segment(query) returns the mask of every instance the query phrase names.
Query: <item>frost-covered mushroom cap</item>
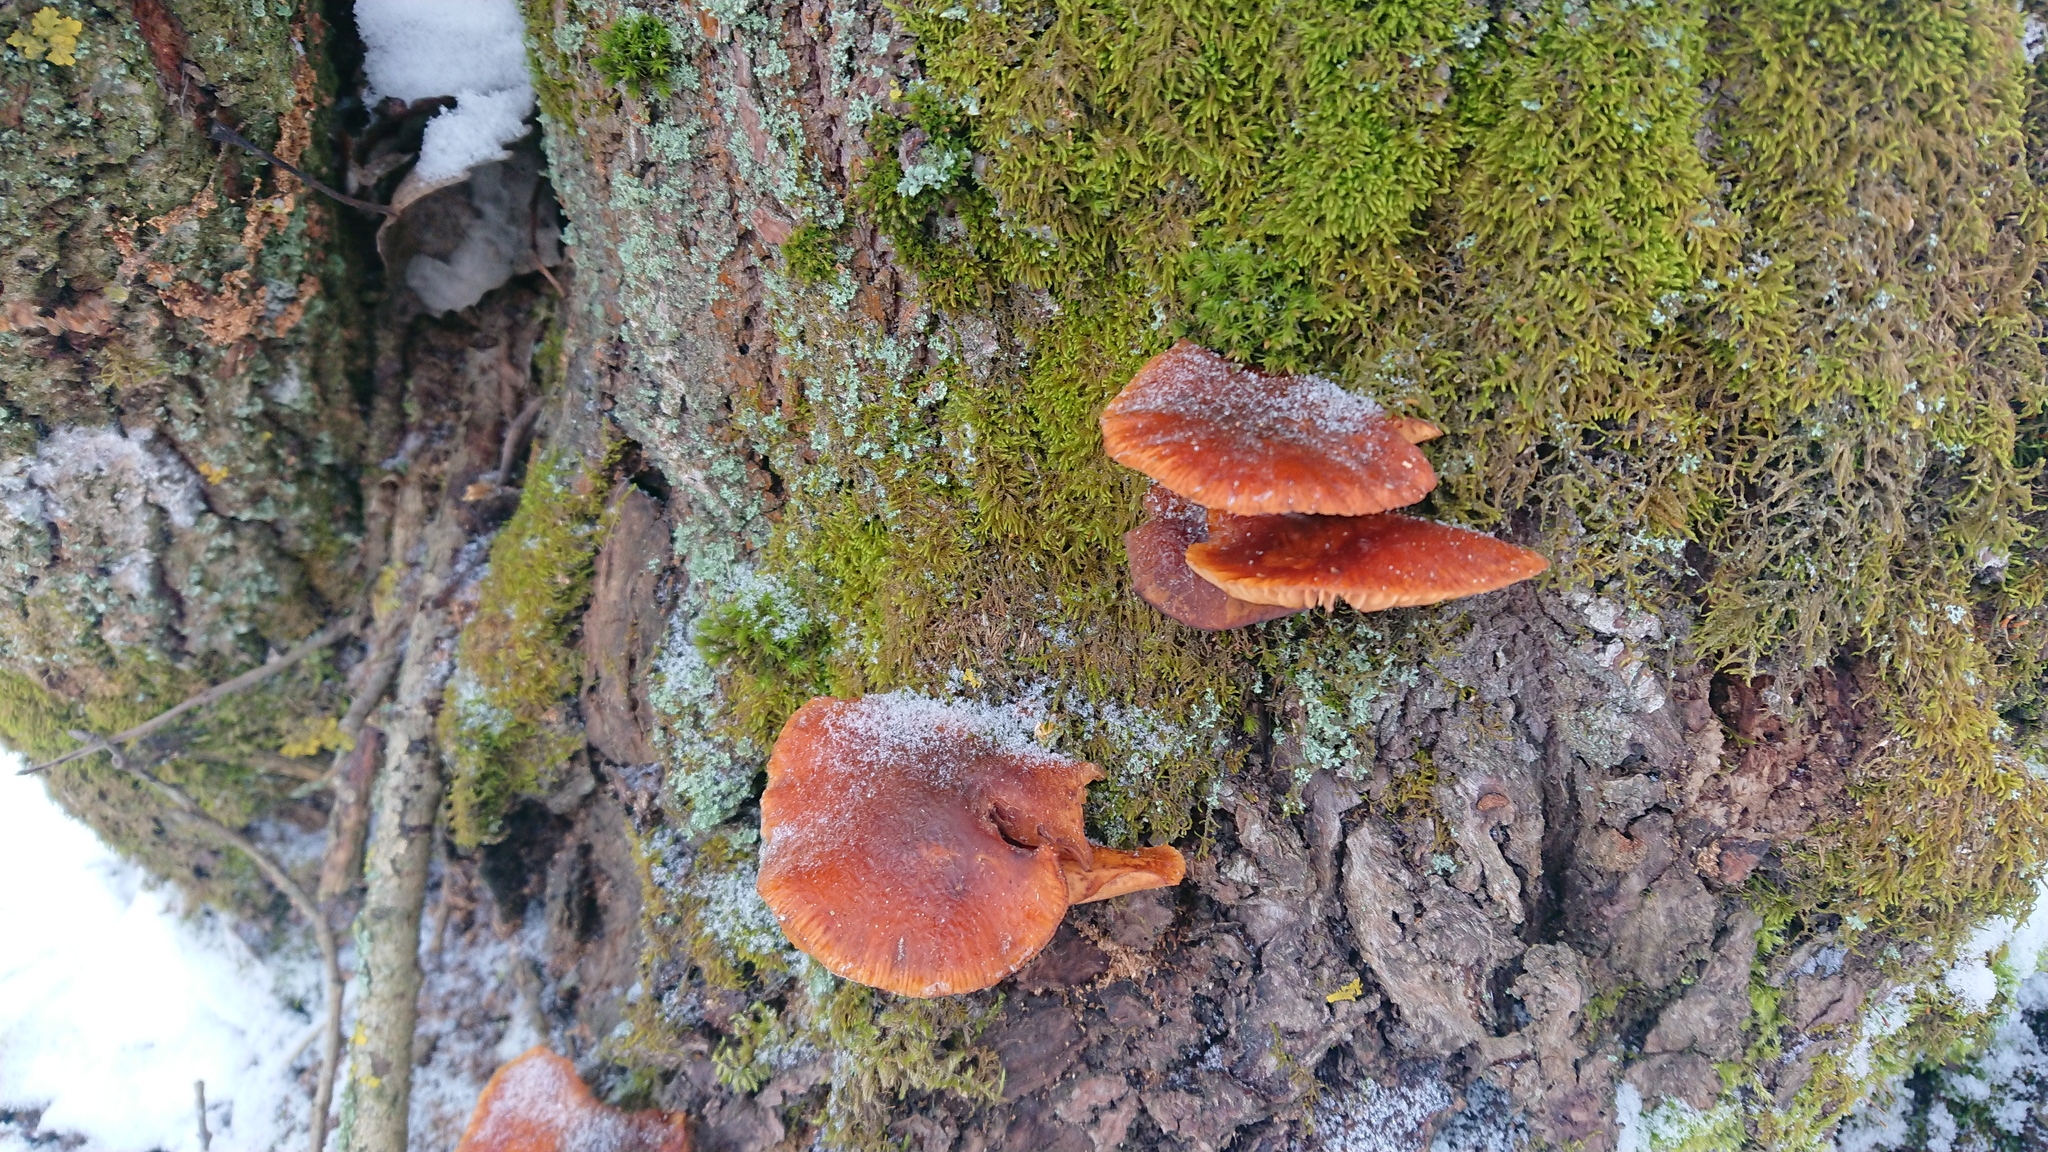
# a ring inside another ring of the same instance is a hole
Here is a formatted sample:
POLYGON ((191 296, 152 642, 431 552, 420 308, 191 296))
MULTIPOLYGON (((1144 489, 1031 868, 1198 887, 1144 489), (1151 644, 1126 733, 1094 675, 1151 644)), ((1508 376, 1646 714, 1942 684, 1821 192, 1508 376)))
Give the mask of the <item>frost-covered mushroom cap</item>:
POLYGON ((1071 900, 1099 898, 1180 881, 1180 857, 1170 847, 1122 854, 1088 844, 1081 819, 1085 786, 1101 776, 1096 766, 1047 753, 1031 742, 1019 718, 989 706, 935 701, 906 692, 850 700, 815 698, 788 720, 771 755, 762 807, 762 855, 757 888, 792 943, 842 978, 906 995, 930 997, 985 989, 1013 972, 1049 942, 1071 900))
POLYGON ((1435 474, 1414 443, 1439 433, 1424 421, 1389 416, 1378 405, 1318 376, 1271 376, 1236 364, 1185 340, 1147 363, 1104 411, 1101 422, 1108 455, 1200 505, 1241 515, 1294 512, 1358 516, 1415 503, 1436 486, 1435 474))
POLYGON ((1296 608, 1333 607, 1339 598, 1361 611, 1430 604, 1498 589, 1543 572, 1549 563, 1538 554, 1476 532, 1391 513, 1354 517, 1287 515, 1247 517, 1211 515, 1209 540, 1189 546, 1185 558, 1195 573, 1231 596, 1257 603, 1296 608))
POLYGON ((487 1085, 455 1152, 689 1152, 691 1145, 685 1116, 654 1111, 626 1113, 600 1103, 577 1074, 570 1060, 537 1046, 496 1070, 487 1085))

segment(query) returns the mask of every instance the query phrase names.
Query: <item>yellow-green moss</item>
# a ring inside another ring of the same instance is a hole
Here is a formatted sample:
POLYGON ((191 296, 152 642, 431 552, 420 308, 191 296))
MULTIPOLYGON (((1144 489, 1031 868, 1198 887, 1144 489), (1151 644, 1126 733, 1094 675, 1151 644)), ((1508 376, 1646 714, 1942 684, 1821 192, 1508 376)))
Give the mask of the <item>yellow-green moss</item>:
POLYGON ((667 25, 660 18, 644 13, 630 13, 611 23, 598 37, 598 51, 591 61, 593 67, 606 83, 622 87, 632 99, 639 100, 647 91, 664 100, 673 92, 673 76, 684 63, 682 53, 667 25))
POLYGON ((822 1110, 805 1118, 818 1126, 817 1138, 828 1147, 874 1149, 890 1147, 890 1126, 912 1094, 947 1093, 984 1104, 1000 1099, 1005 1074, 996 1052, 975 1042, 1000 1011, 1000 999, 907 999, 820 974, 795 1013, 781 1012, 760 1001, 732 1020, 728 1038, 713 1053, 719 1079, 739 1093, 754 1093, 794 1053, 820 1049, 844 1056, 835 1064, 822 1110))
POLYGON ((800 284, 822 284, 835 278, 840 261, 840 239, 833 230, 814 224, 808 224, 796 229, 782 246, 782 252, 790 275, 800 284))
POLYGON ((580 684, 581 659, 568 642, 590 591, 594 559, 603 536, 610 460, 592 466, 565 452, 537 451, 516 512, 493 542, 475 613, 460 637, 457 672, 449 684, 439 726, 441 743, 451 769, 449 792, 450 827, 458 844, 467 847, 498 838, 503 815, 520 796, 546 791, 584 741, 568 710, 580 684))

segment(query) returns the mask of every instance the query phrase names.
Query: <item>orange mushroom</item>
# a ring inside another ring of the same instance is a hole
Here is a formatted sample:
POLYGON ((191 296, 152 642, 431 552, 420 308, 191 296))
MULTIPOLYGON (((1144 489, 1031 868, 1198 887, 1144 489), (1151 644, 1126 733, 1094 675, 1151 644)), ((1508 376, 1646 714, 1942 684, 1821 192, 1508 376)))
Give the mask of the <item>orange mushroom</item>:
POLYGON ((1081 808, 1086 785, 1102 775, 1096 766, 1044 752, 994 707, 942 703, 906 692, 854 699, 814 698, 786 722, 768 763, 768 786, 761 800, 763 845, 757 888, 792 943, 842 978, 905 995, 931 997, 985 989, 1016 970, 1049 942, 1069 905, 1180 883, 1185 862, 1169 845, 1129 853, 1095 846, 1086 841, 1081 808))
POLYGON ((1185 559, 1194 572, 1229 595, 1252 602, 1292 608, 1333 607, 1339 598, 1361 611, 1430 604, 1494 590, 1536 575, 1549 567, 1543 556, 1476 532, 1391 513, 1357 517, 1290 515, 1242 517, 1211 513, 1208 540, 1189 546, 1185 559))
POLYGON ((1290 615, 1300 609, 1251 603, 1232 596, 1196 574, 1186 561, 1187 548, 1207 539, 1206 511, 1157 485, 1144 498, 1149 520, 1124 536, 1133 584, 1140 597, 1174 621, 1205 631, 1232 629, 1290 615))
POLYGON ((1435 474, 1415 443, 1441 433, 1426 421, 1390 416, 1375 404, 1321 377, 1270 375, 1240 366, 1185 340, 1148 362, 1102 413, 1101 424, 1108 455, 1201 506, 1243 515, 1295 512, 1355 516, 1416 503, 1435 486, 1435 474))
POLYGON ((689 1152, 691 1142, 685 1116, 655 1111, 623 1112, 600 1103, 577 1074, 571 1061, 537 1046, 496 1070, 487 1084, 455 1152, 585 1152, 596 1148, 612 1152, 689 1152))

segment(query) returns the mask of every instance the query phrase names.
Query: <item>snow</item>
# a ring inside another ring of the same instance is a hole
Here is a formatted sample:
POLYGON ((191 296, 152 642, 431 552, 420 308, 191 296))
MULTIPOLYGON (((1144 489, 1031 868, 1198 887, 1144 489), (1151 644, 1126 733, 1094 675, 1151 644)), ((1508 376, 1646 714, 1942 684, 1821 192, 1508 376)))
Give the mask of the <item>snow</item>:
MULTIPOLYGON (((215 1152, 263 1149, 302 1142, 308 1101, 294 1074, 317 1060, 314 1022, 291 1003, 319 1004, 317 964, 257 956, 215 915, 186 916, 172 893, 148 888, 139 868, 122 860, 51 802, 38 779, 15 776, 20 758, 0 752, 0 877, 0 922, 11 927, 0 955, 0 1110, 41 1111, 38 1132, 75 1134, 96 1152, 181 1152, 198 1147, 194 1080, 204 1080, 215 1152)), ((24 1143, 35 1134, 0 1124, 0 1148, 24 1143)))
POLYGON ((1976 928, 1970 939, 1959 949, 1956 961, 1944 975, 1943 983, 1971 1012, 1981 1012, 1989 1008, 1998 994, 1999 978, 1992 965, 2002 949, 2014 979, 2023 981, 2035 973, 2048 938, 2048 877, 2037 885, 2035 904, 2024 921, 2016 922, 2010 917, 1992 917, 1976 928))
POLYGON ((355 0, 358 29, 365 45, 370 102, 393 96, 408 101, 452 94, 457 105, 436 115, 427 127, 414 176, 429 183, 456 177, 475 165, 507 158, 505 147, 527 133, 525 118, 532 112, 534 100, 526 58, 523 23, 514 0, 355 0))

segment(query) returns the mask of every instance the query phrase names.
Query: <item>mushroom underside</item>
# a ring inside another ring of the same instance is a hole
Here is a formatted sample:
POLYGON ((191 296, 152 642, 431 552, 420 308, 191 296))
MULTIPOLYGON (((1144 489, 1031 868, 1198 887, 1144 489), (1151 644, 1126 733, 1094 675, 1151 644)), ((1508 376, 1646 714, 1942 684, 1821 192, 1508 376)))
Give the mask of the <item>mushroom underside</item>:
POLYGON ((1361 611, 1424 605, 1495 590, 1543 572, 1549 564, 1540 555, 1474 531, 1391 513, 1360 517, 1297 515, 1212 517, 1210 539, 1188 547, 1185 560, 1196 574, 1229 595, 1249 602, 1290 608, 1333 607, 1340 599, 1361 611))

